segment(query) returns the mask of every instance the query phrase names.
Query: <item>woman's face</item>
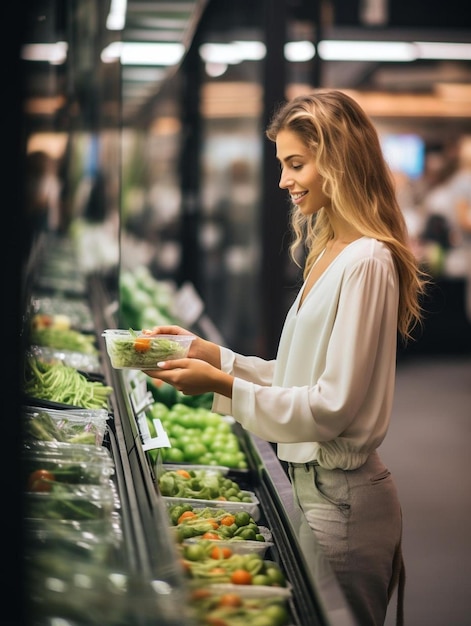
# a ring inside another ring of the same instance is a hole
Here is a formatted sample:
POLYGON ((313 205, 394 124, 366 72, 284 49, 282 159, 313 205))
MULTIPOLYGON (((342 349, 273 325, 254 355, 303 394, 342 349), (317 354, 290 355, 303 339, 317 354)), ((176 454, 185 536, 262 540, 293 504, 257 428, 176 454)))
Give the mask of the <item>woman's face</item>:
POLYGON ((323 207, 330 206, 330 200, 322 190, 322 179, 317 170, 314 157, 296 133, 288 130, 281 130, 276 137, 276 155, 281 167, 281 175, 279 183, 280 188, 285 189, 289 192, 291 200, 304 215, 314 215, 323 207))

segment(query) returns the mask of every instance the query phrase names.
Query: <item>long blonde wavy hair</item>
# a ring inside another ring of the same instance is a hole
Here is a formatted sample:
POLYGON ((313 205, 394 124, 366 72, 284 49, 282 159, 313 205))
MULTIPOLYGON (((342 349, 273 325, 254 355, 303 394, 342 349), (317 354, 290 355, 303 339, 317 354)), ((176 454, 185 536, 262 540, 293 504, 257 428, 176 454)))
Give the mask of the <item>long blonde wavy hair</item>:
POLYGON ((294 237, 290 247, 291 257, 299 265, 296 254, 303 245, 307 255, 303 273, 305 279, 312 266, 334 234, 329 217, 331 213, 339 215, 363 235, 384 242, 391 251, 399 277, 399 290, 398 331, 405 343, 412 337, 412 331, 422 320, 422 309, 420 301, 428 281, 410 247, 406 223, 396 197, 394 182, 389 168, 384 158, 377 132, 372 122, 354 99, 339 90, 319 89, 307 95, 299 96, 281 106, 275 113, 266 131, 267 137, 274 142, 280 130, 288 130, 295 133, 312 152, 315 158, 317 170, 322 177, 324 193, 331 199, 331 207, 327 210, 323 208, 314 215, 305 216, 296 206, 292 206, 291 223, 294 237))

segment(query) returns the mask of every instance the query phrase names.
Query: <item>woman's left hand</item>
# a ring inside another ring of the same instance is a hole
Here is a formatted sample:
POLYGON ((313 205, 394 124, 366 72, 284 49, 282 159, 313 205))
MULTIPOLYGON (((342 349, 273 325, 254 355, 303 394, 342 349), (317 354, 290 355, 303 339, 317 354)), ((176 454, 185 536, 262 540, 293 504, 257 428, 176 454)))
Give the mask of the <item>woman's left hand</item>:
POLYGON ((232 393, 233 377, 226 373, 202 360, 193 358, 183 358, 181 359, 169 360, 158 363, 158 369, 154 370, 145 370, 145 373, 152 378, 160 380, 170 384, 185 395, 197 395, 209 392, 213 392, 232 398, 232 393))

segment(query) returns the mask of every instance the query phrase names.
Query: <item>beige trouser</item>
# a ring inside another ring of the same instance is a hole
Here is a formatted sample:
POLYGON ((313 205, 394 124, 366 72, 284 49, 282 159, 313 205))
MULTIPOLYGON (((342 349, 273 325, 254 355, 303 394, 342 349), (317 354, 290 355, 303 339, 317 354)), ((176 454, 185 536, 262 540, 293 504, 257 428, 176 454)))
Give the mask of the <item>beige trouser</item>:
MULTIPOLYGON (((402 516, 395 485, 389 470, 385 467, 377 453, 373 453, 361 468, 351 471, 322 469, 316 462, 308 464, 289 464, 289 472, 293 486, 295 499, 304 512, 308 523, 329 561, 359 626, 380 626, 384 624, 389 600, 399 579, 399 574, 403 566, 401 550, 402 516)), ((402 606, 398 606, 398 612, 402 613, 402 606)))

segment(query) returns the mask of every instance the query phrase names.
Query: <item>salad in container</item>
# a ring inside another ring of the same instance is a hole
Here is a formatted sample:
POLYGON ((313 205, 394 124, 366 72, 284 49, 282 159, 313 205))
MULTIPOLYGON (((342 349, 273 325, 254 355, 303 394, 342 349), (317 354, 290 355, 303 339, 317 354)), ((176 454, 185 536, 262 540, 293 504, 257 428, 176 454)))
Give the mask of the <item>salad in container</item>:
POLYGON ((153 335, 143 331, 116 329, 108 329, 103 332, 107 350, 113 369, 157 369, 157 362, 173 359, 185 358, 188 354, 191 343, 195 337, 191 335, 167 335, 163 334, 153 335))

